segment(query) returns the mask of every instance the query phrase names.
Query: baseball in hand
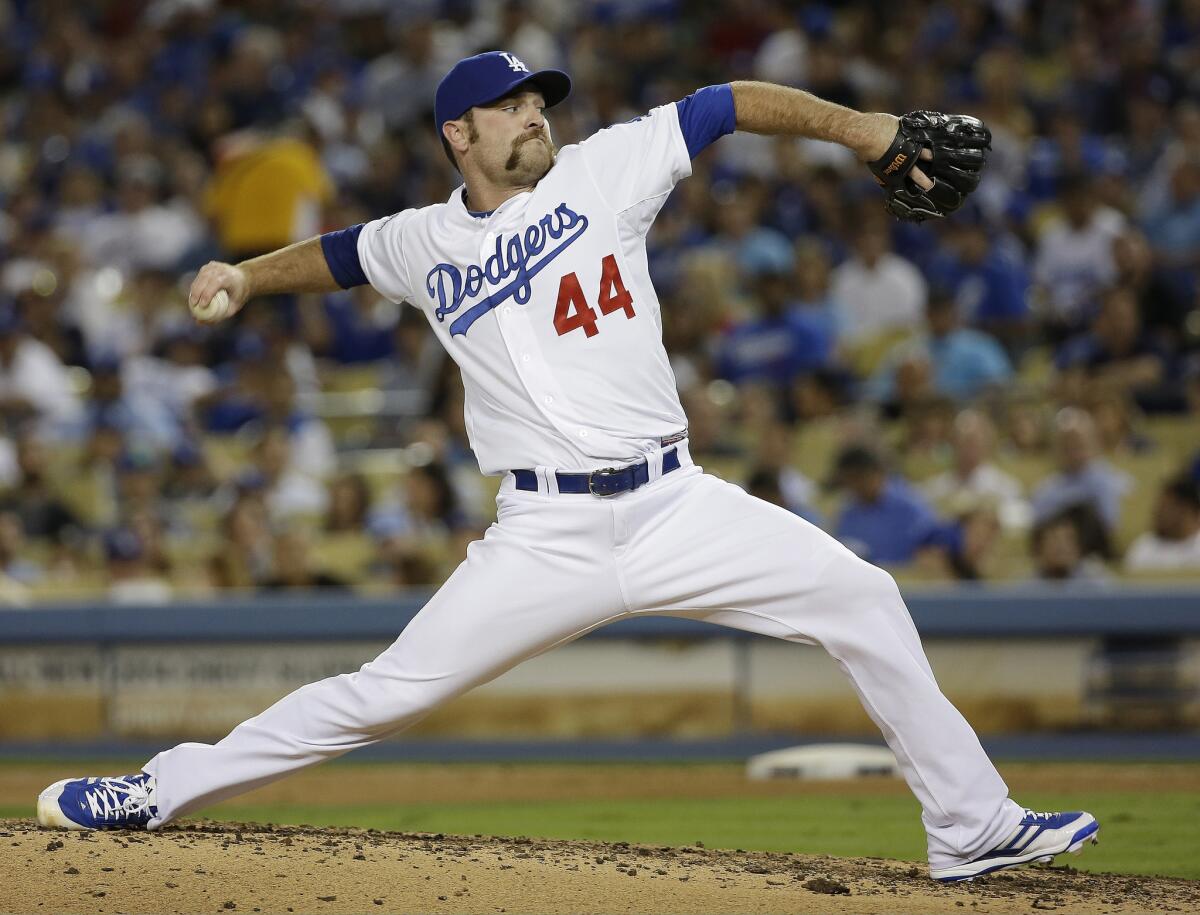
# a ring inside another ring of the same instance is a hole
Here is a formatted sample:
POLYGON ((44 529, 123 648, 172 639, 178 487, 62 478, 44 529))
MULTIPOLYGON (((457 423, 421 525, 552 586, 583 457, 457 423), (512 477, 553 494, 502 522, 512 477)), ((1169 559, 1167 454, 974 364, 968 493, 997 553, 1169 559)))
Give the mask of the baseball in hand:
POLYGON ((198 303, 192 307, 192 313, 198 319, 206 321, 219 321, 227 317, 230 311, 230 300, 226 289, 219 289, 207 303, 198 303))

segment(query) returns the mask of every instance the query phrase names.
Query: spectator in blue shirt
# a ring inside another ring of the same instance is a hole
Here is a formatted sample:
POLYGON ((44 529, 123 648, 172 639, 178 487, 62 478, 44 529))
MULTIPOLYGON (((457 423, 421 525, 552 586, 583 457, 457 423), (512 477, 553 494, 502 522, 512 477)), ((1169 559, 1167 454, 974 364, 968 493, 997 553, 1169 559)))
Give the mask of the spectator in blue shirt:
POLYGON ((395 354, 394 330, 399 320, 400 308, 384 299, 368 284, 326 296, 323 301, 323 312, 302 313, 307 341, 315 355, 328 357, 340 364, 375 362, 392 358, 395 354))
POLYGON ((1120 521, 1121 501, 1130 487, 1130 479, 1098 456, 1098 440, 1094 422, 1086 411, 1072 406, 1060 411, 1055 420, 1054 443, 1059 471, 1048 478, 1037 488, 1031 500, 1035 522, 1040 523, 1062 511, 1077 505, 1087 505, 1095 512, 1109 532, 1115 531, 1120 521))
POLYGON ((904 366, 915 362, 927 364, 934 393, 959 401, 971 400, 990 387, 1002 384, 1012 377, 1012 367, 1005 352, 996 340, 981 331, 960 327, 956 302, 942 291, 931 295, 926 307, 926 331, 915 338, 896 345, 886 356, 882 366, 869 383, 869 392, 877 401, 890 402, 896 395, 896 374, 904 366))
POLYGON ((793 288, 794 272, 773 267, 760 273, 754 283, 760 309, 759 315, 734 326, 721 342, 718 357, 718 373, 730 382, 765 381, 787 385, 798 375, 812 372, 827 366, 831 357, 833 339, 824 316, 805 309, 789 308, 789 296, 793 288))
POLYGON ((1147 218, 1145 227, 1159 270, 1175 292, 1187 301, 1191 300, 1197 289, 1197 277, 1200 270, 1200 163, 1186 158, 1171 172, 1170 197, 1166 204, 1147 218))
POLYGON ((838 521, 835 536, 854 552, 873 563, 883 565, 902 565, 911 562, 922 547, 934 545, 943 530, 934 512, 906 482, 897 477, 889 478, 879 456, 868 447, 848 446, 839 455, 835 464, 835 482, 847 491, 847 499, 838 521))
POLYGON ((805 318, 833 341, 840 335, 837 319, 842 310, 830 289, 831 273, 830 255, 827 243, 813 238, 806 238, 798 241, 795 247, 796 269, 796 292, 792 302, 792 310, 807 317, 805 318))
POLYGON ((1028 335, 1031 315, 1028 300, 1030 285, 1030 277, 1023 263, 1010 247, 995 243, 978 217, 957 223, 948 241, 949 254, 933 267, 931 280, 947 289, 955 301, 964 323, 993 335, 1011 350, 1028 335))

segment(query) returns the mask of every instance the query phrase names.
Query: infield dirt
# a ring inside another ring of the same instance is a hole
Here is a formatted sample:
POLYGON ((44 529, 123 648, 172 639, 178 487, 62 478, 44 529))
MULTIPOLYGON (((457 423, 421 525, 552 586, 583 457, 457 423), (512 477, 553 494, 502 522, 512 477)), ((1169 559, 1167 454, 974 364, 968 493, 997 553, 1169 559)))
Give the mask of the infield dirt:
POLYGON ((7 912, 107 913, 227 912, 302 913, 420 912, 437 913, 710 913, 841 912, 932 913, 954 912, 1027 913, 1031 911, 1141 913, 1200 911, 1200 885, 1190 881, 1078 873, 1069 868, 1029 869, 946 887, 931 882, 920 865, 876 859, 852 859, 599 843, 402 834, 332 828, 272 827, 211 823, 189 824, 155 834, 47 832, 24 820, 0 821, 0 910, 7 912))

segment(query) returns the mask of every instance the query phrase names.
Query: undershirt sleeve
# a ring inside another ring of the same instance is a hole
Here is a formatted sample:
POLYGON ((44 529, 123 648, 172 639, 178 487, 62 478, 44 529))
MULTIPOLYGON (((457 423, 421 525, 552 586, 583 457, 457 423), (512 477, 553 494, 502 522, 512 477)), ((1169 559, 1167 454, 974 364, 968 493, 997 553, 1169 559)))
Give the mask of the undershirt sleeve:
POLYGON ((344 289, 367 284, 368 280, 362 266, 358 251, 358 240, 363 228, 363 223, 321 235, 321 244, 327 264, 333 277, 340 287, 344 289))
POLYGON ((690 156, 694 158, 718 138, 733 132, 737 128, 732 88, 728 83, 703 88, 677 102, 679 124, 690 156))

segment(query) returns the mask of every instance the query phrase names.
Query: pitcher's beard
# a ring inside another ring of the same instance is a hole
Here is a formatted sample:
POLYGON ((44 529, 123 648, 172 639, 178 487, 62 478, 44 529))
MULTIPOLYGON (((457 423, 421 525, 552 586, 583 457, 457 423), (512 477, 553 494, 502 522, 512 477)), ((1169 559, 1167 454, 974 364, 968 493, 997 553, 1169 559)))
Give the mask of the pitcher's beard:
POLYGON ((521 178, 521 184, 531 184, 542 178, 554 163, 557 151, 555 147, 543 137, 538 136, 522 140, 515 145, 505 164, 505 169, 512 177, 521 178), (522 156, 523 148, 526 144, 539 141, 545 143, 548 154, 548 160, 543 169, 539 164, 535 164, 522 156))

